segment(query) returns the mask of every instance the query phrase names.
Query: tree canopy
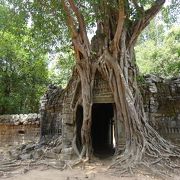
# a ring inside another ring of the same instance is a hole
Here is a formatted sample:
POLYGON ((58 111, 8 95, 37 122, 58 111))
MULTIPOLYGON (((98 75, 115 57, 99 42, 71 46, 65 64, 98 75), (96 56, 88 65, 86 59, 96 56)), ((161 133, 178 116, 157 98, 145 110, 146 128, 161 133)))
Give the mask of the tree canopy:
POLYGON ((169 78, 179 76, 180 72, 180 28, 176 27, 172 27, 166 35, 162 31, 161 34, 164 37, 158 41, 162 40, 160 41, 162 42, 157 42, 156 43, 157 39, 149 39, 137 45, 136 50, 136 52, 137 62, 140 68, 140 72, 143 74, 155 74, 164 78, 169 78))
MULTIPOLYGON (((25 33, 24 29, 28 26, 31 35, 31 39, 34 39, 34 43, 36 42, 38 50, 41 49, 44 54, 48 52, 52 54, 56 53, 59 58, 59 65, 50 68, 50 78, 52 82, 60 84, 64 86, 67 82, 68 77, 70 76, 73 63, 68 59, 73 59, 73 53, 68 54, 69 58, 64 59, 62 53, 63 52, 72 52, 72 46, 70 36, 65 20, 66 15, 62 7, 61 1, 40 1, 32 0, 34 1, 5 0, 1 0, 1 30, 5 29, 19 36, 25 33), (10 9, 8 13, 6 9, 10 9), (61 55, 57 54, 61 51, 61 55)), ((153 44, 150 42, 164 39, 163 33, 164 34, 175 24, 179 23, 178 16, 179 18, 179 4, 177 0, 167 1, 167 5, 163 7, 160 20, 153 21, 143 33, 140 44, 146 43, 149 40, 148 44, 153 44), (163 21, 160 26, 156 24, 163 21)), ((97 27, 96 23, 106 17, 107 9, 109 10, 115 8, 118 13, 118 1, 101 1, 95 0, 91 1, 85 0, 87 1, 77 1, 78 5, 83 13, 89 36, 93 36, 89 34, 94 34, 97 27), (99 11, 98 11, 99 6, 104 7, 99 11)), ((125 1, 126 13, 128 17, 125 24, 129 27, 136 22, 138 18, 143 16, 143 14, 155 1, 152 0, 148 1, 125 1)), ((137 55, 138 60, 138 64, 142 70, 142 73, 155 73, 163 76, 168 75, 169 77, 178 74, 176 73, 171 74, 172 71, 167 70, 173 60, 166 64, 167 68, 161 70, 156 67, 156 70, 147 70, 153 62, 151 53, 147 54, 146 50, 142 49, 142 51, 146 52, 147 60, 142 60, 144 54, 140 52, 140 48, 149 46, 140 45, 137 55)), ((154 44, 153 46, 157 53, 159 53, 154 44)), ((163 47, 164 43, 160 42, 158 43, 163 47)), ((157 63, 160 58, 156 58, 157 63)), ((167 52, 171 55, 172 51, 167 52)), ((172 63, 175 65, 178 63, 172 63)))
MULTIPOLYGON (((11 7, 14 13, 16 13, 22 17, 21 21, 22 21, 27 24, 31 24, 31 28, 33 32, 33 36, 37 38, 41 39, 42 43, 41 46, 47 45, 46 49, 47 48, 57 46, 59 47, 59 44, 67 43, 69 36, 66 35, 70 33, 68 33, 67 28, 65 21, 66 16, 64 11, 65 11, 62 7, 62 1, 41 1, 35 0, 31 1, 9 0, 1 0, 1 4, 6 7, 11 7)), ((77 1, 78 7, 82 12, 87 29, 88 32, 95 28, 98 20, 104 21, 107 15, 107 12, 115 9, 118 14, 118 7, 122 4, 115 0, 113 1, 109 1, 105 0, 101 1, 95 0, 91 1, 87 0, 80 0, 82 1, 77 1)), ((144 13, 149 13, 149 9, 150 5, 154 5, 158 3, 161 4, 163 1, 146 0, 136 1, 127 0, 123 2, 125 6, 125 12, 127 21, 126 23, 127 27, 134 25, 139 18, 144 16, 143 12, 144 13)), ((14 22, 18 23, 18 26, 21 29, 22 22, 19 24, 17 20, 12 22, 14 22)), ((73 19, 76 20, 76 18, 73 19)))
POLYGON ((139 38, 136 48, 136 55, 137 63, 140 69, 140 73, 143 74, 152 73, 165 78, 169 78, 173 76, 179 76, 179 59, 180 61, 179 52, 179 46, 180 42, 179 37, 179 29, 180 31, 179 22, 180 13, 178 10, 180 7, 178 1, 167 1, 167 4, 163 7, 162 11, 158 15, 158 16, 153 19, 150 24, 143 32, 139 38))
POLYGON ((36 41, 32 40, 31 33, 27 26, 23 13, 16 13, 11 9, 4 6, 0 5, 0 18, 1 16, 0 25, 0 35, 1 39, 0 44, 0 84, 1 82, 0 91, 0 114, 23 113, 34 112, 38 112, 39 108, 39 100, 43 93, 47 84, 48 79, 47 62, 45 54, 43 54, 36 41))
MULTIPOLYGON (((65 9, 64 11, 61 1, 39 1, 1 0, 0 11, 0 34, 2 38, 1 43, 1 64, 3 64, 2 68, 5 68, 5 64, 2 59, 5 57, 8 59, 13 59, 11 63, 21 66, 21 72, 31 75, 39 74, 39 80, 34 83, 41 89, 45 89, 41 86, 47 85, 47 81, 51 83, 59 84, 65 86, 71 74, 72 68, 74 65, 74 55, 73 48, 70 36, 71 32, 67 29, 65 9), (33 71, 25 72, 28 68, 23 68, 21 61, 26 61, 26 64, 38 63, 40 61, 39 69, 33 69, 33 71), (49 70, 47 68, 47 64, 51 64, 49 70), (54 53, 56 58, 52 60, 54 53), (47 80, 49 75, 50 79, 47 80)), ((165 33, 175 24, 179 23, 178 19, 179 15, 179 3, 175 0, 163 7, 161 15, 161 20, 155 20, 146 28, 138 42, 137 50, 137 62, 142 73, 154 73, 164 77, 170 77, 179 74, 179 54, 178 27, 168 34, 165 33), (163 21, 160 25, 156 23, 163 21)), ((85 0, 87 1, 77 1, 78 6, 82 12, 86 26, 87 26, 88 37, 94 35, 97 28, 97 21, 104 21, 108 15, 108 11, 116 9, 116 14, 118 14, 118 1, 101 1, 95 0, 91 1, 85 0)), ((126 20, 126 26, 129 28, 138 21, 139 17, 143 17, 145 12, 148 13, 151 4, 155 4, 158 2, 151 0, 153 1, 125 1, 126 20)), ((20 107, 18 112, 22 112, 37 111, 38 107, 38 103, 40 96, 44 91, 39 92, 34 90, 39 95, 31 99, 37 99, 35 104, 36 108, 25 108, 23 111, 22 105, 27 97, 21 98, 24 96, 14 94, 11 98, 6 96, 2 85, 1 90, 2 97, 1 100, 1 105, 13 107, 17 106, 20 107)), ((22 85, 25 80, 17 74, 18 78, 10 78, 13 83, 22 85)), ((1 82, 6 81, 5 73, 1 70, 1 82)), ((6 113, 15 113, 16 108, 12 111, 11 108, 6 113)), ((15 73, 20 70, 17 70, 12 72, 15 73)), ((74 22, 78 19, 74 18, 74 22)), ((76 23, 76 28, 79 28, 76 23)), ((25 85, 28 80, 26 80, 25 85)))

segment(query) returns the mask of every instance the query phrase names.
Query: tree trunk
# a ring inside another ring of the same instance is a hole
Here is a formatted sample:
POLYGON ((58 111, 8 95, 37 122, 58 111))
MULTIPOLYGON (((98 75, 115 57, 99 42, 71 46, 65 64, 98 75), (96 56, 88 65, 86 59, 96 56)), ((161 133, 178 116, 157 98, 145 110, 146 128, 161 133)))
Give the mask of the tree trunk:
MULTIPOLYGON (((121 43, 120 48, 116 54, 112 54, 110 49, 106 48, 101 55, 95 65, 91 63, 87 60, 83 61, 87 63, 84 63, 79 69, 79 64, 77 64, 77 68, 81 79, 82 94, 83 104, 83 123, 81 133, 83 149, 81 153, 81 159, 84 155, 86 158, 90 158, 92 146, 91 137, 91 127, 92 121, 91 116, 93 103, 92 98, 93 82, 96 69, 108 80, 114 99, 116 109, 117 117, 117 121, 124 123, 126 143, 125 144, 125 150, 122 155, 121 149, 117 146, 116 149, 116 160, 112 167, 116 167, 118 166, 122 173, 128 170, 132 171, 135 165, 140 165, 145 167, 150 168, 150 164, 156 164, 159 168, 163 162, 168 168, 172 165, 167 162, 168 157, 180 156, 179 149, 178 151, 175 147, 165 140, 148 124, 144 111, 142 99, 137 83, 136 77, 137 75, 135 63, 134 49, 134 45, 127 47, 126 44, 128 44, 126 40, 128 36, 126 35, 128 34, 126 29, 125 29, 120 41, 121 43), (93 69, 94 73, 91 74, 93 69), (158 161, 157 165, 156 163, 157 159, 158 161)), ((153 172, 157 173, 155 169, 153 169, 153 172)))
MULTIPOLYGON (((63 5, 67 15, 67 23, 69 26, 72 34, 73 44, 75 49, 76 59, 76 65, 80 78, 82 91, 83 121, 81 132, 82 151, 80 153, 80 158, 84 157, 89 158, 91 154, 91 150, 92 146, 91 137, 92 112, 94 77, 97 70, 106 78, 109 83, 114 99, 117 118, 117 121, 124 123, 126 143, 125 144, 125 150, 121 155, 121 150, 117 145, 116 150, 116 160, 112 167, 118 166, 121 172, 124 172, 128 170, 132 171, 135 166, 140 165, 144 167, 150 168, 151 165, 155 165, 160 168, 163 165, 170 168, 171 164, 169 160, 170 157, 180 157, 180 151, 175 147, 161 137, 148 123, 144 112, 142 98, 137 83, 137 70, 135 61, 134 48, 135 43, 139 34, 147 25, 159 10, 164 2, 164 0, 158 0, 149 10, 145 11, 143 18, 131 25, 128 29, 124 24, 126 16, 124 14, 124 1, 122 0, 120 6, 119 14, 118 18, 115 13, 106 8, 109 18, 109 20, 105 19, 97 25, 97 31, 92 41, 90 46, 88 41, 83 18, 72 0, 68 0, 69 6, 64 3, 63 5), (73 22, 74 19, 70 16, 70 12, 69 8, 75 12, 78 20, 80 29, 76 32, 73 22)), ((156 172, 155 167, 152 172, 156 172)))
POLYGON ((81 159, 84 155, 87 157, 91 156, 90 155, 91 147, 91 128, 92 120, 91 116, 92 106, 92 90, 93 86, 91 84, 92 75, 91 74, 91 67, 92 69, 90 62, 89 64, 87 59, 85 62, 87 63, 85 63, 76 65, 80 76, 81 81, 82 93, 82 97, 83 115, 83 122, 81 130, 81 137, 82 147, 83 145, 82 151, 80 155, 81 159))

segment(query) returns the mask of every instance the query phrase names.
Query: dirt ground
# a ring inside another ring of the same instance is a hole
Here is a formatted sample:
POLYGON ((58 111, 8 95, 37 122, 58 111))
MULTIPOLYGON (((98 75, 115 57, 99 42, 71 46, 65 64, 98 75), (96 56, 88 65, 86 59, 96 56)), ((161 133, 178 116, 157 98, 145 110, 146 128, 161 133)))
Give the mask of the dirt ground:
MULTIPOLYGON (((81 165, 77 166, 72 169, 70 167, 67 169, 62 171, 62 170, 55 169, 46 165, 29 166, 27 165, 12 171, 8 172, 2 172, 0 166, 0 180, 6 180, 4 179, 11 180, 157 180, 160 178, 154 177, 150 174, 145 175, 140 172, 139 174, 133 175, 129 175, 125 177, 121 177, 117 174, 113 173, 108 170, 109 165, 112 161, 111 157, 110 159, 94 159, 94 162, 88 163, 86 163, 85 167, 81 165)), ((179 176, 175 175, 174 177, 168 177, 163 179, 167 179, 180 180, 179 176)), ((1 160, 1 155, 3 151, 4 150, 0 149, 0 162, 1 160)), ((50 162, 54 162, 54 160, 47 160, 50 162)))
POLYGON ((129 177, 118 177, 107 173, 105 169, 101 168, 103 169, 95 168, 86 170, 76 169, 71 169, 60 171, 61 170, 51 169, 53 168, 48 169, 42 166, 35 169, 29 171, 25 173, 24 174, 23 169, 19 169, 18 171, 14 172, 13 173, 3 177, 0 177, 0 179, 15 180, 120 180, 118 179, 127 180, 154 180, 154 178, 148 176, 144 176, 140 175, 129 177))
MULTIPOLYGON (((25 168, 23 167, 9 174, 5 174, 2 176, 0 176, 0 179, 15 180, 154 180, 159 178, 152 177, 149 173, 149 175, 143 175, 140 173, 136 175, 124 177, 119 177, 118 175, 110 173, 107 169, 107 164, 104 164, 99 162, 91 165, 86 165, 85 169, 82 169, 82 167, 77 167, 73 169, 69 169, 61 171, 61 170, 54 169, 43 165, 35 167, 32 167, 31 170, 27 171, 28 172, 25 171, 27 167, 25 168)), ((176 176, 175 177, 163 178, 166 179, 180 180, 180 177, 176 176)))

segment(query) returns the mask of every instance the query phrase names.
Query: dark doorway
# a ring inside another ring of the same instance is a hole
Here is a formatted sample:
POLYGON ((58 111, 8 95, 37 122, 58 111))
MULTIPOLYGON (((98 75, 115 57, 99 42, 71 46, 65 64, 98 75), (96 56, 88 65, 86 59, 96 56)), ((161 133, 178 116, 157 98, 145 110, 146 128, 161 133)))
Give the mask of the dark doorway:
POLYGON ((113 109, 113 104, 111 103, 95 103, 97 104, 93 104, 92 111, 92 127, 91 132, 92 144, 94 155, 98 157, 103 158, 110 156, 112 156, 114 153, 114 142, 113 144, 114 136, 114 131, 113 118, 114 114, 113 109))

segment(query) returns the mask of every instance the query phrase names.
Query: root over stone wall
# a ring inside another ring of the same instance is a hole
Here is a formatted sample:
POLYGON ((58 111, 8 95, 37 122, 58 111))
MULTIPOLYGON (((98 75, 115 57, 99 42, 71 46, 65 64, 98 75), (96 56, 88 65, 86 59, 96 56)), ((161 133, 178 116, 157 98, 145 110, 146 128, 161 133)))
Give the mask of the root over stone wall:
MULTIPOLYGON (((150 124, 165 138, 170 140, 175 143, 180 143, 180 92, 180 78, 174 78, 167 80, 157 77, 153 75, 146 75, 145 78, 145 82, 140 85, 141 92, 143 96, 144 106, 147 117, 150 124)), ((43 97, 41 101, 41 137, 51 138, 54 135, 58 136, 62 135, 62 139, 64 152, 68 151, 68 153, 72 151, 74 133, 76 130, 76 112, 73 111, 70 104, 74 104, 74 101, 78 101, 78 97, 73 97, 73 92, 82 88, 78 88, 79 85, 77 79, 76 74, 73 75, 66 89, 62 90, 62 89, 54 86, 50 86, 47 92, 43 97)), ((98 83, 95 83, 95 88, 94 97, 95 103, 100 102, 100 103, 105 102, 109 98, 110 94, 109 92, 104 93, 106 85, 102 79, 98 77, 99 78, 98 83), (96 88, 96 84, 101 84, 104 86, 97 86, 96 88), (99 98, 102 101, 98 101, 99 98), (95 90, 98 89, 98 91, 95 90)))

